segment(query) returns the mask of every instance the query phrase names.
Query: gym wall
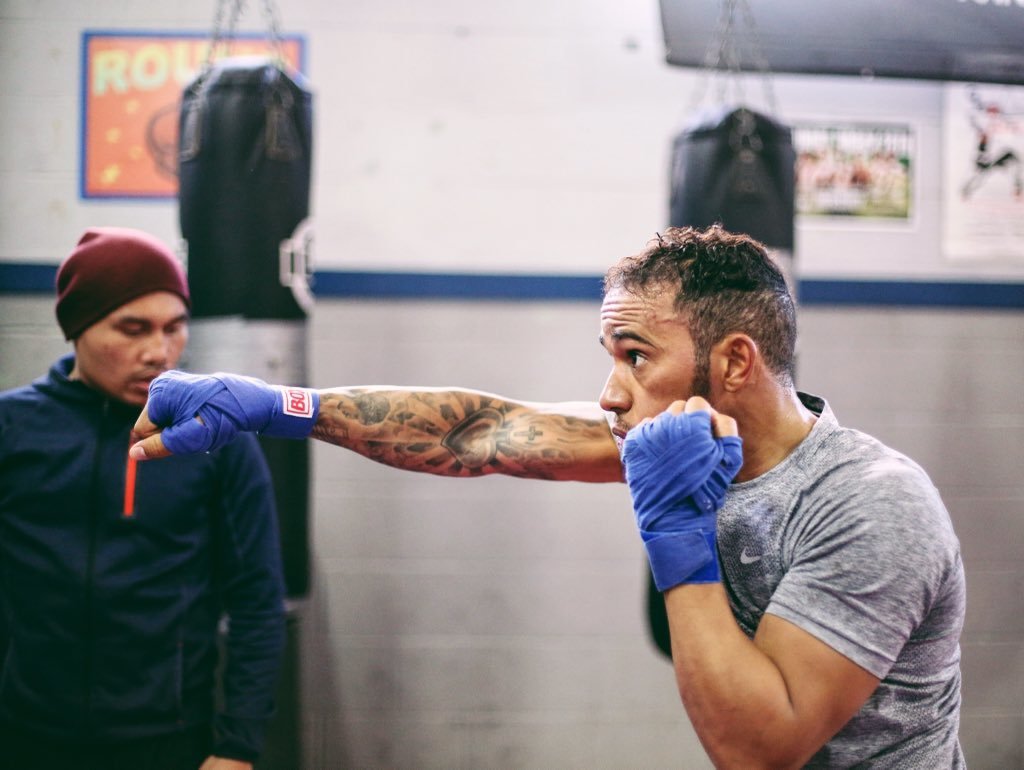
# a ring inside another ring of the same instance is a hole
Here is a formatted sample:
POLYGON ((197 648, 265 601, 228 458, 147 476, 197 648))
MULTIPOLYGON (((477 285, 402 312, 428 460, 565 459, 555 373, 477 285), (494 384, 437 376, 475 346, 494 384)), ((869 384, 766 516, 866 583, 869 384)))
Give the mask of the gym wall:
MULTIPOLYGON (((637 251, 666 222, 670 141, 688 115, 700 74, 665 64, 657 0, 529 0, 513 3, 294 0, 278 4, 284 32, 304 35, 315 104, 313 203, 317 301, 309 331, 310 384, 458 384, 538 400, 596 399, 608 368, 597 338, 597 277, 616 258, 637 251)), ((300 681, 286 715, 298 725, 303 768, 380 767, 436 768, 711 767, 681 710, 669 662, 655 651, 647 635, 643 556, 624 487, 490 479, 454 481, 391 471, 331 446, 313 450, 312 585, 299 610, 300 681)), ((942 83, 778 75, 773 81, 781 120, 899 123, 913 127, 917 150, 913 218, 907 223, 797 219, 795 273, 807 293, 801 308, 800 386, 828 397, 842 421, 873 433, 921 462, 940 487, 962 541, 968 580, 968 618, 963 640, 964 709, 961 738, 972 768, 1024 767, 1024 614, 1018 611, 1022 589, 1024 414, 1024 264, 1010 260, 949 261, 942 255, 942 83)), ((56 328, 44 280, 88 225, 131 225, 177 242, 175 202, 79 198, 81 41, 84 30, 206 31, 213 20, 212 1, 6 0, 0 10, 0 388, 26 383, 67 347, 56 328)), ((250 1, 242 28, 261 31, 260 3, 250 1)), ((753 107, 763 107, 759 82, 746 86, 753 107)))

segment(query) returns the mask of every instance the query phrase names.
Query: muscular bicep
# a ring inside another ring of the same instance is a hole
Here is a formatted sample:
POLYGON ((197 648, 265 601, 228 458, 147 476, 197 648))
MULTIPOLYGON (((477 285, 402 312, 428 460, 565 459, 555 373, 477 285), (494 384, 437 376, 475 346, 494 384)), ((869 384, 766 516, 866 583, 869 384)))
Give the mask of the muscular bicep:
POLYGON ((803 744, 802 754, 808 759, 851 719, 879 685, 879 678, 796 625, 768 612, 763 616, 754 640, 755 645, 772 660, 786 683, 793 714, 799 725, 798 735, 803 744))
POLYGON ((575 402, 545 404, 517 402, 487 393, 457 389, 400 389, 377 387, 322 391, 320 412, 312 436, 342 446, 381 463, 408 470, 451 476, 475 476, 497 473, 528 478, 589 481, 620 481, 622 474, 617 448, 601 409, 595 404, 575 402))

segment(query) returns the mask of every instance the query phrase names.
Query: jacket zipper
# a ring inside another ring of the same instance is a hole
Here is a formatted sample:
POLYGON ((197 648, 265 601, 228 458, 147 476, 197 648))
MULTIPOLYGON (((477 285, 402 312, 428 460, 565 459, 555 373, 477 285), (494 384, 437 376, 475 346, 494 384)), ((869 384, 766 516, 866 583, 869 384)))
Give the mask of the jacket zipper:
MULTIPOLYGON (((135 500, 137 469, 137 462, 133 457, 128 457, 126 462, 125 483, 124 498, 122 514, 123 518, 130 519, 135 516, 135 500)), ((129 448, 131 444, 131 439, 129 439, 129 448)))

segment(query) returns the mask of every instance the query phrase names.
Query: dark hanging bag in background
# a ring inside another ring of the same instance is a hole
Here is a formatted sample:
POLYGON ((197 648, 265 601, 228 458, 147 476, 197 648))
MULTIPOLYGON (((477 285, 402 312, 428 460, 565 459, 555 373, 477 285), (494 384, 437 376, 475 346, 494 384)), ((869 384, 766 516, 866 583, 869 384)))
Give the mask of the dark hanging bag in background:
POLYGON ((239 57, 218 61, 185 88, 180 119, 179 181, 179 212, 181 231, 188 245, 188 265, 194 317, 238 315, 245 318, 304 319, 307 310, 289 282, 286 265, 282 266, 281 243, 293 238, 309 216, 312 146, 312 96, 303 84, 266 57, 239 57))
POLYGON ((702 111, 673 140, 670 181, 670 225, 706 227, 720 221, 727 230, 745 233, 773 248, 794 252, 795 155, 790 128, 767 116, 743 107, 720 106, 702 111))

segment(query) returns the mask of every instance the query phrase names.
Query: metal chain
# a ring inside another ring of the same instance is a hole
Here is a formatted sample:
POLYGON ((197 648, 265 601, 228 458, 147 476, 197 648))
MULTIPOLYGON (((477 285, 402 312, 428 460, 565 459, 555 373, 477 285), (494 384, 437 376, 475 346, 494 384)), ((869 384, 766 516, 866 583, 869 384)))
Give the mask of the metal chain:
POLYGON ((717 97, 720 102, 726 102, 726 92, 727 80, 731 80, 735 85, 737 78, 724 79, 721 73, 730 69, 735 59, 733 52, 733 35, 736 0, 721 0, 720 11, 715 31, 710 37, 706 48, 702 70, 694 88, 691 108, 695 109, 703 102, 712 83, 716 85, 717 97))
MULTIPOLYGON (((239 20, 244 12, 247 0, 217 0, 214 22, 209 47, 203 69, 203 77, 212 68, 215 55, 222 42, 227 40, 229 48, 235 39, 239 20), (226 26, 224 22, 225 12, 230 5, 229 17, 226 26)), ((262 0, 262 9, 270 41, 277 64, 281 66, 285 61, 277 9, 273 0, 262 0)))
POLYGON ((228 24, 226 35, 228 42, 228 51, 234 42, 235 37, 239 20, 245 8, 246 0, 235 0, 231 10, 231 15, 228 24))
POLYGON ((748 46, 754 67, 763 75, 766 98, 770 112, 775 113, 775 95, 772 87, 770 67, 761 47, 756 22, 747 0, 721 0, 719 19, 716 29, 707 46, 701 76, 694 90, 693 107, 698 107, 705 97, 710 83, 713 79, 717 85, 717 97, 722 104, 728 100, 730 86, 738 104, 745 102, 744 80, 742 70, 745 37, 749 39, 748 46), (742 16, 744 32, 739 31, 736 19, 738 8, 742 16))
POLYGON ((273 0, 263 0, 263 8, 264 14, 270 35, 270 39, 278 65, 283 66, 285 62, 282 44, 282 39, 276 5, 274 4, 273 0))
POLYGON ((761 45, 759 31, 752 12, 746 0, 739 0, 751 41, 751 54, 754 65, 761 74, 767 103, 771 114, 776 114, 776 105, 774 86, 770 65, 761 45))
POLYGON ((205 77, 213 65, 215 55, 224 37, 224 17, 226 8, 231 4, 231 13, 228 25, 228 37, 233 38, 235 26, 245 0, 218 0, 215 11, 215 15, 205 62, 202 70, 201 77, 205 77))

